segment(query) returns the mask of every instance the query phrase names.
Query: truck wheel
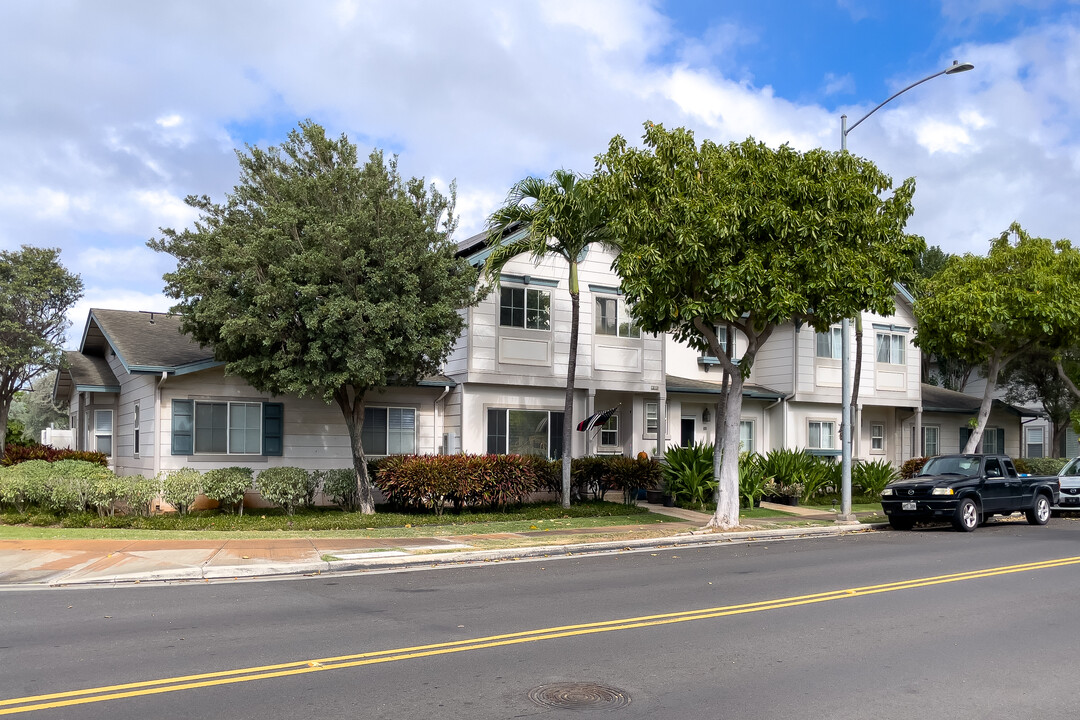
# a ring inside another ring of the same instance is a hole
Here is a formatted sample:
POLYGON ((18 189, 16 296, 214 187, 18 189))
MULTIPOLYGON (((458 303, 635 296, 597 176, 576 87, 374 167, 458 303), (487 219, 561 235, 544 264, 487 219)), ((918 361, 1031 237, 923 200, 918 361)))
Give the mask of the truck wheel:
POLYGON ((959 503, 952 521, 953 527, 960 531, 971 532, 980 524, 980 514, 978 506, 972 498, 965 498, 959 503))
POLYGON ((1036 497, 1032 508, 1026 511, 1026 517, 1029 524, 1036 525, 1046 525, 1050 516, 1050 504, 1045 494, 1039 494, 1036 497))
POLYGON ((893 529, 904 531, 912 529, 914 523, 912 520, 904 518, 890 517, 888 522, 893 529))

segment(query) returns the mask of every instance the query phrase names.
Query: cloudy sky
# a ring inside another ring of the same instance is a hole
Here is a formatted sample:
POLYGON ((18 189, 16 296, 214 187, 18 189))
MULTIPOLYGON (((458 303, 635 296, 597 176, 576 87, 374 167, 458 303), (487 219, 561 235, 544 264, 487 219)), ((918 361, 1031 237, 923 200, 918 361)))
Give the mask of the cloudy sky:
POLYGON ((160 279, 172 261, 145 248, 160 227, 183 227, 195 218, 182 198, 201 193, 221 201, 238 179, 234 147, 275 145, 307 117, 359 144, 362 156, 374 146, 399 155, 402 173, 459 185, 459 240, 479 230, 515 180, 561 168, 588 173, 613 134, 639 141, 644 120, 692 128, 699 137, 724 142, 753 136, 770 144, 840 149, 840 115, 856 120, 898 90, 959 60, 976 65, 972 72, 939 77, 902 95, 848 135, 849 150, 872 159, 896 180, 917 177, 916 212, 908 228, 951 252, 985 252, 989 240, 1016 219, 1033 235, 1080 240, 1080 0, 552 0, 310 0, 302 2, 238 0, 3 0, 0 4, 0 248, 29 244, 62 248, 63 263, 85 280, 86 296, 72 314, 76 343, 89 307, 159 310, 169 307, 160 279))

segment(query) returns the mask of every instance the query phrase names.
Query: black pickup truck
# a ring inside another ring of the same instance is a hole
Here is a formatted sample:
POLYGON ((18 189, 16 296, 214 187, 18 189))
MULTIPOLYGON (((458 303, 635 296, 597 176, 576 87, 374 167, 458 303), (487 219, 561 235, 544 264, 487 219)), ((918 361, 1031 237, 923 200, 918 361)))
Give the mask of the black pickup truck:
POLYGON ((950 521, 957 530, 970 532, 994 514, 1009 515, 1018 511, 1025 512, 1029 524, 1046 525, 1051 513, 1050 508, 1059 502, 1059 488, 1057 476, 1026 476, 1018 474, 1010 458, 1003 455, 964 454, 935 456, 928 460, 919 474, 912 478, 889 483, 882 493, 882 505, 892 527, 903 530, 909 529, 917 522, 950 521))

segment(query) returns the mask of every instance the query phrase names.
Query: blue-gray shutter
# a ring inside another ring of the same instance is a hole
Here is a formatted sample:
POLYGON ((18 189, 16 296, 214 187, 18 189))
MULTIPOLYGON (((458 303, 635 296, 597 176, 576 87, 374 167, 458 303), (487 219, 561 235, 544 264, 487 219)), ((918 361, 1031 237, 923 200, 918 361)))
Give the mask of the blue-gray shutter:
POLYGON ((283 456, 283 403, 263 403, 263 456, 283 456))
POLYGON ((998 453, 1003 455, 1006 454, 1005 443, 1005 432, 1004 428, 996 428, 997 439, 997 443, 998 453))
POLYGON ((193 428, 194 400, 172 400, 171 455, 193 455, 193 428))
POLYGON ((959 435, 960 439, 958 452, 963 453, 969 439, 973 431, 969 426, 961 426, 959 429, 959 435))

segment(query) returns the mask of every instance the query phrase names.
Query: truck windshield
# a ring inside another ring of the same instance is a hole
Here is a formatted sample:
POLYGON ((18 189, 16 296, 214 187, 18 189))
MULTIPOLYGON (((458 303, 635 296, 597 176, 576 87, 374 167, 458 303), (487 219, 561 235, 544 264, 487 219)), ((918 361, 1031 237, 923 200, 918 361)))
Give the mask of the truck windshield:
POLYGON ((960 456, 942 456, 929 459, 921 470, 920 475, 931 475, 954 474, 969 476, 978 474, 979 466, 979 459, 960 456))
POLYGON ((1072 477, 1080 476, 1080 457, 1077 457, 1066 464, 1064 468, 1060 471, 1059 476, 1072 477))

